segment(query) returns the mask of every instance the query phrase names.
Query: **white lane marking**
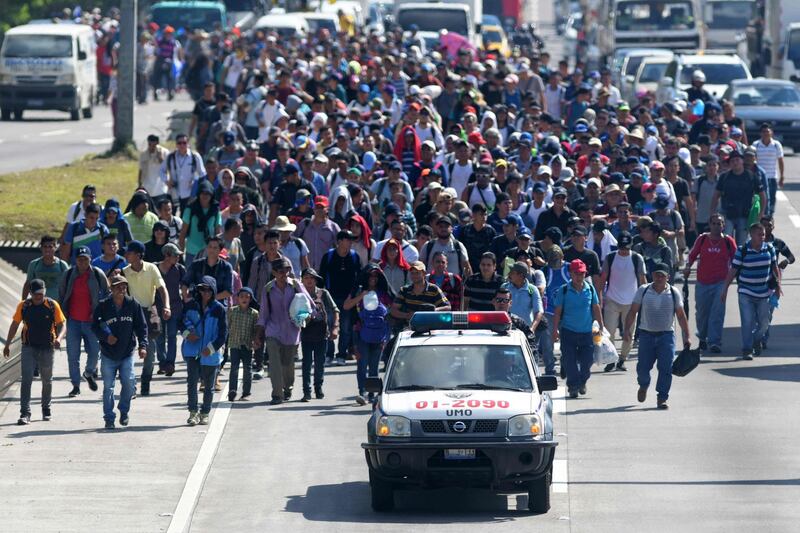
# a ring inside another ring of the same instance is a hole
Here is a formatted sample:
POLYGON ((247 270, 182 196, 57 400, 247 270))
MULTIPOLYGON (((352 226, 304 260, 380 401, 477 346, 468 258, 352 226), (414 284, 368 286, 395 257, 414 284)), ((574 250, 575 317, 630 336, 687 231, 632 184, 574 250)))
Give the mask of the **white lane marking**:
POLYGON ((42 132, 39 135, 43 137, 58 136, 69 134, 71 130, 69 129, 56 129, 58 130, 53 130, 42 132))
POLYGON ((103 127, 109 127, 113 126, 113 121, 107 121, 102 124, 103 127))
POLYGON ((800 228, 800 215, 796 214, 790 214, 789 216, 790 220, 792 223, 796 228, 800 228))
POLYGON ((568 475, 567 460, 563 459, 554 459, 553 463, 552 486, 552 491, 555 493, 568 493, 568 475))
POLYGON ((86 143, 90 145, 104 145, 109 144, 113 142, 113 137, 107 137, 109 138, 91 139, 86 139, 86 143))
POLYGON ((228 388, 227 384, 220 393, 220 400, 216 402, 214 414, 203 442, 199 451, 195 462, 188 476, 182 493, 171 520, 167 533, 184 533, 189 531, 194 511, 207 476, 216 454, 230 413, 232 403, 221 399, 227 398, 228 388))
POLYGON ((567 410, 566 395, 566 389, 564 386, 562 386, 552 393, 553 406, 553 413, 555 414, 562 415, 566 414, 567 410))
POLYGON ((784 192, 780 190, 776 192, 776 200, 779 201, 784 202, 788 202, 789 200, 787 196, 784 192))

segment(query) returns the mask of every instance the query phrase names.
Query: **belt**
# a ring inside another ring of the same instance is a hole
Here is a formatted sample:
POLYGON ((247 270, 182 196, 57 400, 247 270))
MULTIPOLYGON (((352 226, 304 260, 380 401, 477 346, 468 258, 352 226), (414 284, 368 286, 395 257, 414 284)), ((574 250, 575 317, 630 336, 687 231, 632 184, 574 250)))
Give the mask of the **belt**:
POLYGON ((655 335, 674 334, 674 330, 658 331, 653 331, 645 330, 641 329, 640 331, 651 335, 655 335))

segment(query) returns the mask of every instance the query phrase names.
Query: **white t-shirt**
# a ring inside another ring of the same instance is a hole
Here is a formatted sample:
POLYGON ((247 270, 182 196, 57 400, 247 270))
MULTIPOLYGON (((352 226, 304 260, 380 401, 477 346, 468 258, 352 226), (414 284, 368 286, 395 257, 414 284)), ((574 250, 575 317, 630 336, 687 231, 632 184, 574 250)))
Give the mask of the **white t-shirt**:
POLYGON ((781 143, 773 138, 768 145, 759 140, 752 144, 756 150, 757 164, 762 167, 768 179, 778 179, 778 159, 784 157, 783 149, 781 143))
POLYGON ((223 66, 228 69, 224 82, 225 86, 230 87, 235 87, 244 68, 244 58, 241 59, 237 58, 235 54, 231 54, 224 59, 223 66))
POLYGON ((292 265, 292 270, 298 278, 302 271, 301 260, 302 257, 308 256, 309 250, 306 244, 302 239, 293 237, 286 243, 281 245, 280 253, 290 261, 292 265))
MULTIPOLYGON (((416 247, 407 241, 403 240, 402 244, 403 256, 409 264, 419 260, 419 253, 416 247)), ((388 242, 389 238, 377 242, 373 252, 373 260, 380 263, 382 250, 386 243, 388 242)))
POLYGON ((541 206, 537 208, 533 201, 524 203, 514 212, 522 217, 524 222, 526 222, 525 217, 529 216, 533 223, 531 229, 535 228, 540 214, 550 208, 552 204, 548 204, 545 200, 541 206))
POLYGON ((467 203, 469 208, 471 208, 476 204, 481 204, 490 209, 494 209, 496 202, 496 197, 492 187, 488 186, 484 189, 479 189, 476 184, 472 189, 470 196, 467 203))
POLYGON ((544 97, 546 112, 556 119, 562 119, 562 99, 563 101, 565 91, 563 87, 559 85, 553 90, 549 84, 545 86, 544 93, 544 97))
POLYGON ((636 277, 632 253, 624 257, 617 253, 611 266, 606 294, 608 298, 621 305, 627 305, 631 304, 638 288, 638 280, 636 277))
POLYGON ((65 219, 66 222, 71 224, 72 223, 79 222, 85 219, 85 212, 82 200, 80 200, 72 204, 71 204, 67 212, 65 219))
POLYGON ((142 185, 151 197, 167 194, 168 190, 166 183, 161 178, 160 170, 169 153, 167 149, 161 146, 157 146, 155 152, 151 153, 145 149, 140 155, 139 167, 142 174, 142 185))
POLYGON ((460 198, 467 185, 469 178, 473 172, 473 164, 470 160, 466 165, 462 166, 456 161, 452 168, 452 173, 449 177, 449 186, 455 189, 457 193, 457 199, 460 198))

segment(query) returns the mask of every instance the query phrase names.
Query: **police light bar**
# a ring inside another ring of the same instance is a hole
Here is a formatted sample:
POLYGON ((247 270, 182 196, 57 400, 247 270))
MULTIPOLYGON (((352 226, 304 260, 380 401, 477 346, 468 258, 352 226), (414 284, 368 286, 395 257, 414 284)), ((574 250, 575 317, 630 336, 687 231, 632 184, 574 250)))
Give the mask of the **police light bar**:
POLYGON ((510 329, 511 323, 509 315, 502 311, 487 311, 485 312, 415 312, 410 321, 410 327, 416 333, 425 333, 435 330, 464 330, 487 329, 497 333, 505 332, 510 329))

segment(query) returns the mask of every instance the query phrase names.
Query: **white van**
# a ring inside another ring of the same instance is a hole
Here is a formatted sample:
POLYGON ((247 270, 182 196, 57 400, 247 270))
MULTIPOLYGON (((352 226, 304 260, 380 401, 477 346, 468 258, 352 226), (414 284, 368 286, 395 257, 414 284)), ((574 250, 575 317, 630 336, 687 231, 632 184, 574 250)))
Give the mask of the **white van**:
POLYGON ((79 120, 82 114, 84 118, 91 118, 97 82, 95 37, 92 28, 86 25, 64 23, 51 25, 35 24, 16 27, 7 32, 0 53, 0 114, 3 120, 10 120, 12 112, 16 120, 21 120, 25 109, 61 110, 69 112, 72 120, 79 120))
POLYGON ((301 14, 297 13, 290 13, 288 14, 272 12, 258 19, 254 26, 254 30, 260 30, 265 32, 274 31, 282 38, 302 37, 308 34, 309 30, 309 24, 301 14))

